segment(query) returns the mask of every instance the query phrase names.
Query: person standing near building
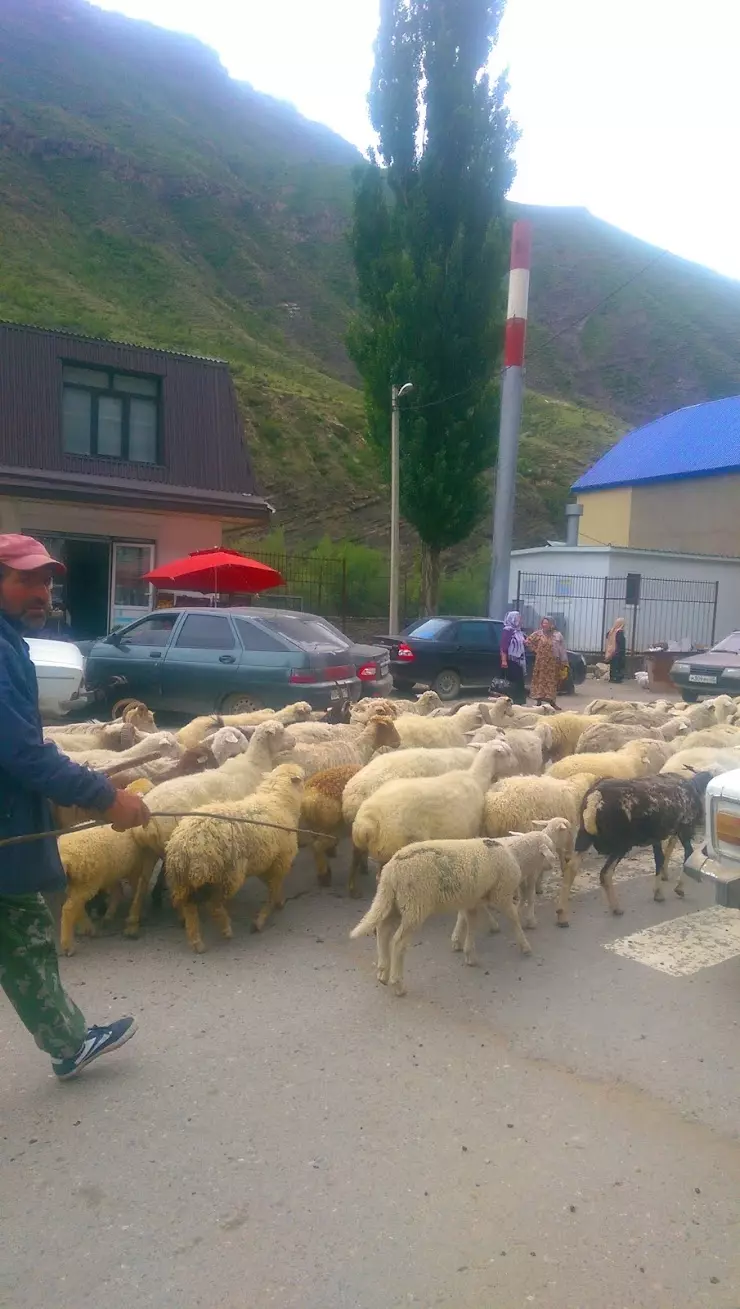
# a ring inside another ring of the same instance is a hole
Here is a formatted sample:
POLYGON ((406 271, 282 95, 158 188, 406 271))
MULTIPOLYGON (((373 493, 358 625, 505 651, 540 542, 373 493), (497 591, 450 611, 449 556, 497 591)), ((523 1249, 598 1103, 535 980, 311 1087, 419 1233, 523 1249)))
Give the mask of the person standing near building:
POLYGON ((517 611, 511 611, 506 614, 500 645, 500 658, 502 667, 510 688, 509 694, 513 703, 526 704, 527 695, 525 686, 526 658, 525 639, 521 629, 521 614, 517 611))
MULTIPOLYGON (((44 738, 39 710, 36 674, 22 633, 42 630, 50 613, 52 581, 66 571, 39 542, 22 534, 0 535, 0 840, 22 835, 50 832, 53 826, 49 802, 95 810, 118 831, 145 824, 150 814, 141 798, 116 789, 106 776, 75 764, 44 738)), ((137 1030, 133 1017, 124 1017, 104 1026, 89 1026, 79 1009, 65 993, 60 979, 53 921, 42 894, 66 887, 55 838, 49 838, 0 848, 0 986, 38 1046, 51 1057, 53 1071, 61 1081, 73 1077, 99 1056, 121 1047, 137 1030)))
POLYGON ((620 617, 616 619, 607 635, 605 650, 605 660, 609 664, 610 672, 609 680, 613 683, 621 683, 624 679, 626 667, 626 652, 625 619, 620 617))
POLYGON ((565 671, 567 675, 567 654, 562 636, 550 618, 544 617, 541 621, 540 628, 526 639, 526 647, 534 652, 535 658, 531 688, 531 694, 538 704, 546 703, 555 708, 558 690, 565 671))

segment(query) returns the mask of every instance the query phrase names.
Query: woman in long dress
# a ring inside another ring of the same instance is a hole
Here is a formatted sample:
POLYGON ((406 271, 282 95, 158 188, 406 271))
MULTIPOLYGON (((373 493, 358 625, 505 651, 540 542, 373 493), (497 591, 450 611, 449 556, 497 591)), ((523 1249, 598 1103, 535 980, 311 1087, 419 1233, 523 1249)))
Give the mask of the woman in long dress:
POLYGON ((609 665, 610 671, 609 681, 615 683, 621 683, 624 679, 626 664, 626 655, 625 618, 617 618, 606 636, 605 659, 609 665))
POLYGON ((535 658, 531 688, 531 695, 538 704, 546 703, 556 708, 557 695, 564 667, 567 663, 567 656, 562 636, 556 629, 551 619, 546 617, 541 620, 540 628, 526 639, 526 646, 535 653, 535 658))

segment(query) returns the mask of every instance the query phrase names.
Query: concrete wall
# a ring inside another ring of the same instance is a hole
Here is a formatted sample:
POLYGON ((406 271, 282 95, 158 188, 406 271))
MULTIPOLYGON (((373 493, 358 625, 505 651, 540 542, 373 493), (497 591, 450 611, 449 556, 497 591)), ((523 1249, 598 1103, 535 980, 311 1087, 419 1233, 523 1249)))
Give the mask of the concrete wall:
MULTIPOLYGON (((579 544, 586 546, 597 544, 623 546, 634 544, 630 539, 632 489, 627 486, 613 489, 584 493, 578 496, 577 501, 584 508, 579 523, 579 544)), ((655 548, 656 542, 651 542, 651 548, 655 548)))
POLYGON ((137 512, 107 507, 95 507, 63 502, 26 500, 18 498, 0 497, 0 532, 35 531, 63 535, 88 536, 128 542, 154 542, 156 566, 196 550, 220 546, 222 539, 222 523, 216 519, 182 514, 137 512))
POLYGON ((696 553, 740 556, 740 474, 727 474, 719 476, 632 487, 631 518, 628 544, 634 548, 652 549, 656 548, 696 553))

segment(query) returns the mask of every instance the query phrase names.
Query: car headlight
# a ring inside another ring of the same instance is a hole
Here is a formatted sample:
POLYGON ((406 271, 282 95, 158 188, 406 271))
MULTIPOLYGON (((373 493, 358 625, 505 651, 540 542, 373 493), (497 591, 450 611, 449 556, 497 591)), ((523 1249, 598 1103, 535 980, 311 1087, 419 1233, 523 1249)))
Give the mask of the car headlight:
POLYGON ((683 662, 676 662, 672 665, 671 672, 682 673, 690 673, 690 664, 683 662))
POLYGON ((722 672, 722 676, 729 679, 740 680, 740 667, 732 667, 730 668, 725 668, 722 672))

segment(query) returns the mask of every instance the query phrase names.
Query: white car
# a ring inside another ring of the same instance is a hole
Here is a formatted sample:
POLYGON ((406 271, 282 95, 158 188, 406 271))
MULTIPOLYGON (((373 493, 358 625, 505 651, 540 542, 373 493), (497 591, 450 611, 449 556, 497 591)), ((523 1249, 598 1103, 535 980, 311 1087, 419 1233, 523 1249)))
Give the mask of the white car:
POLYGON ((84 688, 85 659, 79 648, 70 642, 37 638, 25 638, 36 671, 39 690, 39 705, 43 718, 66 716, 73 708, 81 707, 92 697, 84 688))

